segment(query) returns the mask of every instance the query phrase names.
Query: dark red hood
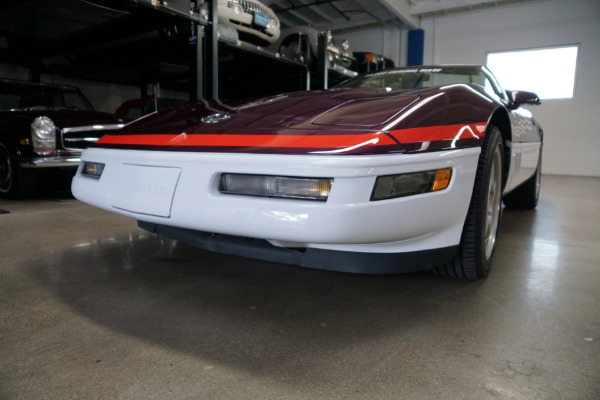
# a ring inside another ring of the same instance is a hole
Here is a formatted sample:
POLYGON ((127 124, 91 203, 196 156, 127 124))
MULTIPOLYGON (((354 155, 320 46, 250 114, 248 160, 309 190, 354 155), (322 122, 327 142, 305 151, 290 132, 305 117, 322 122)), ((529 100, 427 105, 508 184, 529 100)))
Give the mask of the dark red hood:
POLYGON ((230 132, 234 130, 282 130, 295 129, 323 131, 321 130, 367 130, 371 132, 382 127, 383 123, 389 120, 418 99, 419 95, 403 92, 391 94, 377 88, 360 88, 323 91, 314 91, 296 92, 270 97, 239 105, 229 105, 219 101, 201 101, 180 106, 136 121, 124 129, 123 134, 150 133, 181 133, 196 134, 230 132), (218 113, 227 116, 223 119, 211 119, 204 118, 218 113))
POLYGON ((432 141, 456 144, 460 138, 478 142, 490 112, 490 107, 478 107, 472 97, 483 96, 465 84, 442 91, 438 88, 398 91, 390 91, 380 88, 337 89, 326 91, 309 91, 288 93, 238 105, 228 105, 219 101, 199 101, 156 113, 133 122, 113 135, 107 135, 97 142, 96 147, 163 150, 303 154, 376 154, 408 151, 423 149, 422 143, 432 141))

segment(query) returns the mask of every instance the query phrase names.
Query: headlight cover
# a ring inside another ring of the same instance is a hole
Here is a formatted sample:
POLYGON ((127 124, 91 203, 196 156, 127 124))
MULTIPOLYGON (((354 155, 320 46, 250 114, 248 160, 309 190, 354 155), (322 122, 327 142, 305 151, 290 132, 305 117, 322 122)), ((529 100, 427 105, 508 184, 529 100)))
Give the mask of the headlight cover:
POLYGON ((81 171, 81 175, 96 179, 100 179, 101 176, 105 165, 104 163, 91 162, 85 161, 83 164, 81 171))
POLYGON ((45 116, 40 116, 35 119, 31 125, 31 134, 34 151, 41 154, 47 154, 55 150, 56 144, 56 127, 51 119, 45 116))
POLYGON ((371 197, 371 201, 384 200, 438 191, 446 189, 449 185, 452 174, 452 168, 444 168, 444 169, 420 172, 393 175, 381 176, 377 177, 371 197))
POLYGON ((333 182, 333 178, 313 178, 258 175, 225 173, 221 175, 219 183, 219 192, 225 194, 232 194, 254 196, 278 198, 302 200, 326 201, 329 195, 333 182))

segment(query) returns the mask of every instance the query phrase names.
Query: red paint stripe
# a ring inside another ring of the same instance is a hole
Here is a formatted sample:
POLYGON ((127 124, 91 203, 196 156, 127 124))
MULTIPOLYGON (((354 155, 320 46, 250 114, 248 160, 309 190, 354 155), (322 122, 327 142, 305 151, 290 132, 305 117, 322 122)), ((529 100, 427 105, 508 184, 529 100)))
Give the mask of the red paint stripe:
POLYGON ((160 146, 171 146, 252 147, 304 148, 343 148, 364 145, 392 145, 396 144, 393 139, 382 133, 375 132, 368 134, 342 135, 249 135, 223 134, 191 134, 169 135, 162 134, 150 135, 146 134, 138 135, 106 135, 100 138, 96 143, 103 144, 160 146))
MULTIPOLYGON (((229 134, 147 134, 125 135, 105 135, 95 143, 102 144, 155 146, 164 147, 176 146, 215 147, 253 147, 276 148, 305 148, 309 149, 328 148, 344 148, 360 146, 396 145, 395 141, 385 134, 378 132, 364 134, 332 135, 313 134, 309 135, 251 135, 229 134)), ((481 138, 485 130, 486 123, 475 123, 473 124, 463 124, 402 129, 388 132, 401 143, 413 143, 443 141, 474 138, 481 138)))
POLYGON ((481 138, 485 132, 486 122, 481 123, 435 126, 395 130, 388 132, 401 143, 434 142, 434 141, 453 140, 475 138, 481 138))

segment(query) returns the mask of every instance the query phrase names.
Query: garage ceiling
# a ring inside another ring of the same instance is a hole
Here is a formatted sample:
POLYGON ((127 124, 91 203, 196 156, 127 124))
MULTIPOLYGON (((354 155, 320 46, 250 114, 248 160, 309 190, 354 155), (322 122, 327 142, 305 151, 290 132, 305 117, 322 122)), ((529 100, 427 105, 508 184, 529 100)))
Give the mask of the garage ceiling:
POLYGON ((528 1, 526 0, 260 0, 275 10, 284 27, 289 27, 299 25, 311 25, 320 30, 331 30, 335 33, 341 31, 362 29, 369 26, 391 23, 401 28, 414 29, 419 27, 419 16, 437 13, 445 13, 484 7, 492 7, 503 3, 528 1))

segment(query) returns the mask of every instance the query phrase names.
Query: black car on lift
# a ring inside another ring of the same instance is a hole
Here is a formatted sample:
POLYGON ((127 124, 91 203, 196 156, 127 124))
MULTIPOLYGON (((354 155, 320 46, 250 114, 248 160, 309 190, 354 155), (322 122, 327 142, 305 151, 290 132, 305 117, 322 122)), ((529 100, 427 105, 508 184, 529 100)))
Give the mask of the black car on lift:
POLYGON ((95 111, 89 101, 77 87, 62 85, 55 85, 0 79, 0 195, 16 198, 32 194, 39 180, 50 174, 74 175, 79 163, 82 150, 101 136, 122 127, 124 122, 117 115, 95 111))

